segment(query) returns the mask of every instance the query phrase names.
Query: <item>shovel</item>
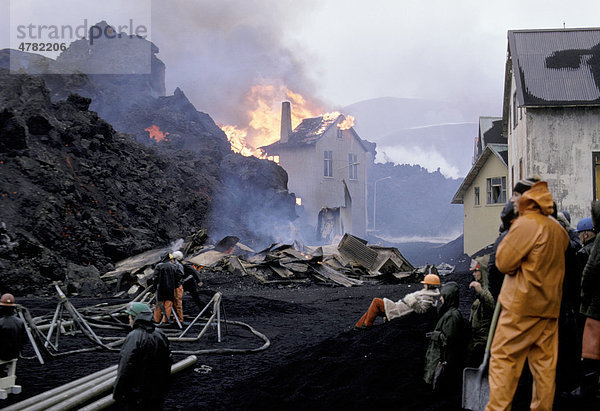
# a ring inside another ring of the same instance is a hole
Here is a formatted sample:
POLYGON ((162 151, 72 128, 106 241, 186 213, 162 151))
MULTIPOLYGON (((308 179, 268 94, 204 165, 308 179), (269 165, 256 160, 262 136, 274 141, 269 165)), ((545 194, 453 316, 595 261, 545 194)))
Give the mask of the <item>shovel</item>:
POLYGON ((497 323, 501 309, 501 305, 497 301, 490 326, 483 360, 481 364, 478 368, 466 367, 463 372, 462 408, 474 411, 483 411, 485 408, 489 399, 488 364, 490 356, 490 350, 497 323))

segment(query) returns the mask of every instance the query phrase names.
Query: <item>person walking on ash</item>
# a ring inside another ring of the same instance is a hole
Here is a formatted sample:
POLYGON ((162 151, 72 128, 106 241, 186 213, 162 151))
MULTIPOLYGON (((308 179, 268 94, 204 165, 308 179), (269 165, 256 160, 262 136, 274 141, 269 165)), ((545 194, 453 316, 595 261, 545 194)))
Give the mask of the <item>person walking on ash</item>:
POLYGON ((189 292, 198 309, 202 310, 209 301, 203 302, 199 293, 199 287, 202 287, 203 283, 200 279, 198 270, 190 263, 183 259, 183 253, 180 251, 176 251, 172 254, 176 263, 180 266, 183 273, 182 285, 184 291, 189 292))
POLYGON ((440 278, 435 274, 427 274, 421 282, 423 285, 423 289, 406 295, 401 299, 395 302, 387 298, 374 298, 371 303, 366 313, 359 319, 354 328, 358 330, 368 329, 373 326, 375 319, 379 316, 383 316, 385 320, 389 321, 393 319, 402 317, 412 312, 423 314, 436 304, 439 296, 440 278))
POLYGON ((120 356, 113 393, 113 398, 124 410, 162 410, 164 401, 169 387, 172 360, 168 339, 162 331, 156 328, 152 321, 152 312, 146 304, 138 302, 134 302, 129 304, 125 311, 129 316, 129 323, 132 329, 127 336, 120 352, 120 356))
POLYGON ((169 323, 173 309, 175 309, 175 314, 179 320, 179 323, 183 321, 182 299, 183 289, 181 282, 183 275, 183 269, 180 270, 176 264, 172 254, 168 254, 165 258, 166 261, 161 262, 155 267, 154 282, 156 286, 156 305, 154 311, 154 321, 158 323, 169 323))
POLYGON ((485 410, 506 410, 511 408, 513 397, 526 359, 534 379, 530 409, 535 410, 552 410, 555 391, 555 376, 558 347, 558 321, 562 292, 562 284, 565 271, 565 251, 569 243, 569 237, 566 231, 551 215, 554 210, 552 196, 545 181, 537 179, 519 180, 514 188, 511 199, 518 217, 512 224, 508 233, 499 244, 496 256, 496 267, 506 275, 498 300, 502 308, 492 343, 489 370, 490 398, 485 410))

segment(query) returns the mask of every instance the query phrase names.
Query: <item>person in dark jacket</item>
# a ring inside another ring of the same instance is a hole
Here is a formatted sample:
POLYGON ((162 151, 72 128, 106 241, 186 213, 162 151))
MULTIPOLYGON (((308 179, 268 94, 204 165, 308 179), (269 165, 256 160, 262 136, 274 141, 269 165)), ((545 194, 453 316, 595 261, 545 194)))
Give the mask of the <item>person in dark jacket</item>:
POLYGON ((565 273, 562 286, 563 290, 559 318, 559 336, 556 378, 556 386, 559 393, 569 393, 578 383, 579 367, 581 352, 581 337, 583 330, 584 319, 579 313, 581 276, 582 271, 577 262, 577 254, 582 246, 577 232, 573 230, 563 211, 556 213, 557 220, 569 235, 569 243, 565 255, 565 273))
MULTIPOLYGON (((581 294, 580 313, 586 317, 582 341, 581 359, 582 373, 581 386, 577 388, 573 394, 578 397, 600 399, 600 283, 600 236, 596 235, 586 264, 583 270, 581 281, 581 294)), ((591 216, 595 234, 600 228, 600 201, 593 201, 591 208, 591 216)))
POLYGON ((477 293, 471 306, 469 322, 471 327, 469 344, 467 350, 467 366, 479 366, 483 358, 495 305, 495 301, 491 293, 488 288, 487 275, 487 259, 490 255, 485 255, 472 260, 470 269, 473 274, 474 280, 468 285, 477 293))
POLYGON ((199 289, 203 284, 199 277, 199 273, 192 264, 183 259, 183 253, 180 251, 176 251, 172 254, 175 259, 176 264, 180 264, 183 274, 181 282, 183 286, 183 291, 189 292, 196 306, 201 310, 205 307, 208 302, 203 302, 199 294, 199 289))
POLYGON ((123 408, 127 410, 161 410, 168 390, 170 378, 171 356, 168 338, 152 324, 152 312, 146 304, 138 302, 129 304, 125 311, 129 316, 129 320, 132 330, 127 336, 120 352, 120 358, 113 393, 114 400, 123 408))
MULTIPOLYGON (((5 361, 9 361, 18 358, 26 340, 26 335, 25 326, 22 320, 15 315, 15 300, 13 294, 5 293, 0 298, 0 360, 5 361)), ((0 377, 7 376, 9 363, 0 367, 0 377)))
POLYGON ((437 391, 452 391, 460 384, 465 348, 464 336, 467 332, 464 326, 463 318, 458 309, 459 305, 459 288, 455 282, 450 282, 443 285, 441 291, 440 304, 438 308, 440 316, 433 332, 427 334, 430 341, 426 354, 425 363, 424 381, 437 391))
MULTIPOLYGON (((179 272, 178 267, 171 261, 164 261, 156 265, 154 276, 154 283, 156 286, 156 305, 154 311, 154 321, 158 323, 166 323, 170 322, 171 313, 175 306, 176 313, 181 322, 183 319, 183 312, 179 313, 178 306, 175 305, 177 296, 176 293, 182 294, 183 290, 180 283, 183 271, 179 272)), ((170 259, 171 253, 165 258, 170 259)), ((181 294, 178 298, 181 299, 181 294)))
POLYGON ((496 266, 496 252, 498 249, 498 245, 508 233, 510 226, 517 216, 512 202, 508 201, 504 206, 500 215, 500 219, 502 222, 499 229, 500 233, 494 244, 487 267, 488 271, 488 287, 495 301, 497 301, 502 287, 502 281, 504 281, 504 276, 496 266))

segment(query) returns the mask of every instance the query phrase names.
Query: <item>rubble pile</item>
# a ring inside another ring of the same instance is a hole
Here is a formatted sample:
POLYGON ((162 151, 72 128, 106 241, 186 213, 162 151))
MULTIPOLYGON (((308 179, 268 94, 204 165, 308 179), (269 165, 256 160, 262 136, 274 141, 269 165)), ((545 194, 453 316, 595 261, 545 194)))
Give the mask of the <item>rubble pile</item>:
MULTIPOLYGON (((215 207, 215 203, 226 201, 232 194, 224 187, 219 166, 212 157, 188 151, 164 150, 143 146, 127 135, 117 132, 94 112, 88 110, 90 99, 72 94, 64 101, 52 102, 42 79, 26 75, 11 75, 0 68, 0 196, 1 206, 0 221, 5 222, 8 241, 15 244, 0 249, 1 289, 10 289, 15 293, 45 293, 53 281, 64 281, 68 293, 105 293, 99 273, 111 270, 113 263, 127 257, 168 243, 216 223, 233 232, 251 233, 238 210, 215 207)), ((289 195, 283 185, 262 191, 292 216, 293 206, 287 206, 289 195)), ((278 177, 261 184, 281 183, 285 179, 278 177)), ((233 154, 226 152, 223 159, 233 154)), ((261 208, 266 201, 255 206, 261 208)))
POLYGON ((165 65, 155 56, 159 48, 144 39, 124 37, 115 41, 75 42, 55 61, 35 54, 0 50, 0 221, 6 224, 4 245, 0 249, 0 289, 9 289, 16 294, 52 292, 51 283, 56 280, 66 283, 65 292, 86 295, 106 292, 99 274, 114 269, 114 263, 124 258, 174 242, 205 227, 217 238, 223 233, 233 233, 260 247, 278 240, 273 233, 290 231, 284 226, 295 218, 295 198, 287 190, 287 175, 283 169, 268 160, 249 159, 231 152, 226 136, 208 115, 197 111, 179 88, 172 96, 165 96, 165 65), (121 68, 148 61, 147 56, 132 51, 150 50, 150 72, 141 71, 130 74, 82 74, 99 65, 121 68), (16 67, 32 75, 8 73, 16 67), (164 136, 162 140, 152 135, 152 129, 164 136))
MULTIPOLYGON (((266 285, 296 285, 317 283, 327 285, 348 287, 361 285, 365 282, 395 283, 420 281, 424 275, 436 269, 432 266, 415 268, 394 247, 368 246, 364 240, 346 233, 337 246, 305 246, 297 242, 290 244, 273 244, 262 250, 257 252, 242 243, 234 236, 225 237, 215 245, 203 245, 199 248, 197 242, 206 240, 205 231, 201 230, 186 240, 182 247, 186 261, 192 264, 211 282, 220 282, 227 278, 235 282, 242 278, 252 278, 255 283, 266 285), (364 256, 372 256, 371 262, 364 256), (194 253, 188 254, 191 249, 194 253)), ((118 262, 113 270, 103 274, 101 278, 120 295, 127 293, 129 298, 133 298, 143 292, 151 289, 154 272, 153 267, 171 250, 167 248, 160 248, 143 253, 118 262)))

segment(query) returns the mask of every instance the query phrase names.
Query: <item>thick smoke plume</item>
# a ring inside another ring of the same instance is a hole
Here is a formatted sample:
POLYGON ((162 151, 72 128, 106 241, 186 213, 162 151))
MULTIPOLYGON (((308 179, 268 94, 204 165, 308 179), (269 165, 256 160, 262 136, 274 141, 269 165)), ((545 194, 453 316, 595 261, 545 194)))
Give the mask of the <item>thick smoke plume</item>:
MULTIPOLYGON (((249 96, 256 85, 270 85, 307 96, 312 100, 316 100, 314 83, 306 74, 305 63, 308 59, 290 45, 295 22, 302 13, 298 4, 285 1, 270 2, 225 0, 216 2, 210 1, 153 2, 153 21, 152 40, 156 45, 168 44, 172 47, 160 47, 159 58, 165 62, 168 68, 166 75, 168 91, 181 86, 198 110, 209 113, 220 124, 233 124, 243 128, 252 121, 247 111, 253 109, 249 96)), ((303 2, 304 14, 312 9, 312 2, 303 2)), ((283 92, 281 96, 274 96, 278 103, 289 98, 283 92)))

